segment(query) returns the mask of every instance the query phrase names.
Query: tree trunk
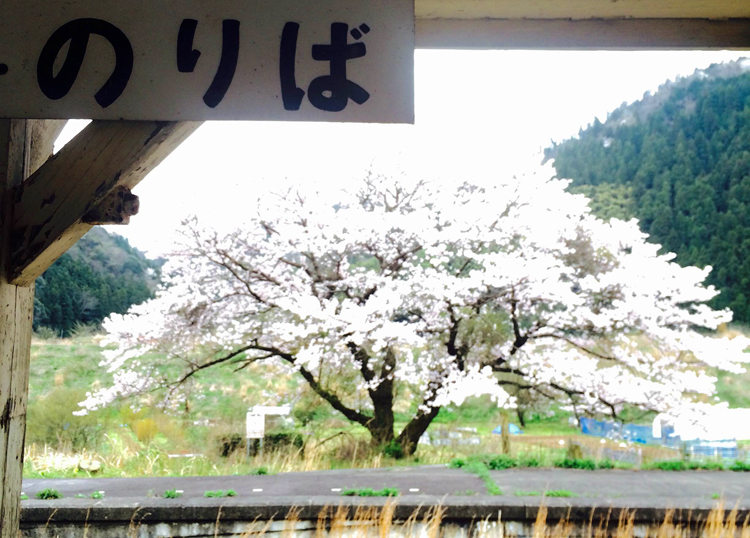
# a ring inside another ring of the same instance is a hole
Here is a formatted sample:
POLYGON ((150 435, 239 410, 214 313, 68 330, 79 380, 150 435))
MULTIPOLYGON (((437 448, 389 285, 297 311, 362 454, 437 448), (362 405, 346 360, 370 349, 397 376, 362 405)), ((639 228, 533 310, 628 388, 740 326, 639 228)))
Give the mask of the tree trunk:
MULTIPOLYGON (((392 375, 396 365, 396 355, 389 349, 385 354, 382 368, 377 378, 378 383, 376 387, 367 389, 373 405, 373 416, 366 425, 371 435, 371 443, 373 447, 381 449, 390 443, 394 438, 394 414, 393 410, 394 398, 394 381, 392 375)), ((369 369, 368 363, 370 359, 363 350, 358 348, 357 352, 362 363, 362 375, 368 383, 375 381, 376 377, 369 369)))
POLYGON ((394 400, 393 389, 394 389, 392 380, 385 380, 380 383, 377 388, 368 391, 373 404, 374 411, 373 416, 368 423, 367 427, 371 435, 371 442, 373 447, 381 448, 390 443, 394 438, 394 417, 393 406, 394 400))
POLYGON ((64 122, 9 120, 0 120, 0 266, 0 538, 14 538, 18 536, 27 401, 34 293, 34 284, 24 287, 11 284, 5 270, 9 266, 11 221, 12 219, 10 189, 18 185, 44 162, 51 153, 54 140, 64 122))
POLYGON ((374 415, 368 424, 367 427, 371 435, 371 443, 373 447, 381 448, 393 441, 394 437, 394 416, 392 402, 392 394, 389 403, 387 398, 380 400, 373 399, 374 407, 374 415))
POLYGON ((431 407, 428 412, 419 411, 416 417, 411 420, 398 436, 397 441, 407 456, 412 455, 416 452, 419 440, 421 437, 438 414, 440 407, 431 407))

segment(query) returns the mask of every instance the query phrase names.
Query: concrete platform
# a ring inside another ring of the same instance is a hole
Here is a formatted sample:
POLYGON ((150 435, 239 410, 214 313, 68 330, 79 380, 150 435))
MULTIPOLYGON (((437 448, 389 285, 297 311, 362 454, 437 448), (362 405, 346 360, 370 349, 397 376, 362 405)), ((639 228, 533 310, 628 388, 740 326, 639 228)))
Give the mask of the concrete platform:
POLYGON ((699 537, 701 523, 717 504, 717 495, 723 498, 726 507, 738 507, 738 522, 750 516, 750 473, 693 471, 687 472, 641 471, 590 471, 551 469, 515 469, 490 473, 505 494, 489 497, 481 480, 467 472, 438 466, 290 473, 269 476, 239 476, 112 479, 37 479, 24 481, 24 490, 31 498, 22 502, 21 526, 23 538, 78 537, 84 529, 87 538, 112 538, 122 536, 200 538, 240 536, 259 522, 269 526, 268 536, 286 536, 287 514, 294 512, 292 524, 300 536, 315 536, 320 514, 344 507, 351 521, 358 506, 379 511, 387 502, 396 502, 392 519, 403 522, 418 512, 420 518, 439 505, 444 512, 445 536, 480 536, 475 531, 479 522, 495 521, 497 536, 531 537, 540 506, 546 506, 548 525, 564 519, 573 524, 572 538, 588 536, 588 525, 613 527, 622 512, 633 513, 638 536, 645 535, 650 527, 661 524, 668 512, 674 509, 674 519, 691 531, 686 536, 699 537), (342 497, 340 489, 394 487, 402 493, 395 499, 342 497), (567 499, 518 495, 522 492, 543 492, 551 490, 569 490, 574 496, 567 499), (35 492, 50 487, 63 493, 64 499, 47 501, 32 499, 35 492), (230 498, 204 498, 205 490, 234 489, 238 496, 230 498), (160 497, 166 489, 183 490, 183 496, 175 500, 160 497), (105 499, 75 498, 76 494, 88 495, 93 491, 105 491, 105 499))
MULTIPOLYGON (((162 495, 166 489, 183 490, 182 498, 202 498, 207 490, 234 489, 240 498, 261 501, 279 496, 316 497, 323 496, 340 497, 342 489, 369 487, 375 489, 387 487, 399 489, 402 496, 484 496, 487 490, 481 480, 468 472, 440 466, 422 466, 379 469, 322 471, 302 473, 286 473, 269 476, 175 477, 163 478, 26 479, 23 484, 23 491, 32 498, 37 491, 46 488, 58 489, 67 499, 79 494, 88 495, 94 491, 104 491, 107 499, 141 500, 162 495)), ((715 496, 722 496, 728 503, 733 504, 743 499, 750 503, 750 474, 727 471, 689 471, 679 472, 610 470, 590 471, 559 469, 512 469, 490 473, 503 492, 503 498, 515 498, 519 492, 543 492, 551 490, 568 490, 576 496, 570 500, 590 504, 594 501, 619 504, 666 503, 681 507, 711 506, 715 496)))

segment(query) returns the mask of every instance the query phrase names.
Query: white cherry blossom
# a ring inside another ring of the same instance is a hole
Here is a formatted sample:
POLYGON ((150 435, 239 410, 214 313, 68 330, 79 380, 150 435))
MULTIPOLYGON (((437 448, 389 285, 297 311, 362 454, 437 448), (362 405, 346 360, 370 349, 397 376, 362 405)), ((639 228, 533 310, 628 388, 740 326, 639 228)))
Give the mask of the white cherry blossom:
POLYGON ((590 214, 585 197, 565 192, 566 181, 552 179, 549 166, 529 175, 493 182, 434 183, 370 176, 344 192, 290 191, 249 204, 247 224, 227 234, 201 226, 194 218, 184 224, 184 246, 164 266, 165 281, 156 298, 105 321, 107 347, 102 365, 115 373, 114 385, 95 392, 82 404, 84 410, 106 405, 117 399, 156 390, 173 399, 183 381, 211 366, 240 368, 252 362, 276 359, 301 376, 313 390, 347 418, 368 428, 375 444, 398 442, 409 454, 442 406, 486 393, 500 406, 513 406, 519 393, 533 400, 556 400, 580 413, 619 413, 626 403, 665 413, 697 406, 713 394, 715 379, 706 373, 706 367, 741 372, 748 340, 717 338, 712 331, 732 318, 730 311, 714 311, 705 304, 717 291, 702 284, 710 269, 682 268, 647 240, 635 222, 601 221, 590 214), (394 405, 403 394, 411 398, 413 417, 401 433, 394 432, 394 405))

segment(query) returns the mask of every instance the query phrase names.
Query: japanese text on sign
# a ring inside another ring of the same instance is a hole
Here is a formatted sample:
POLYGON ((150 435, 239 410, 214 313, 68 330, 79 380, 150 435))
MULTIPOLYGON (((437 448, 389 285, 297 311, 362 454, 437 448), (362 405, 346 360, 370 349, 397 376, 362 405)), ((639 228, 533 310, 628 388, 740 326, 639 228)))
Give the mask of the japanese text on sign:
POLYGON ((302 6, 295 0, 220 0, 209 3, 198 0, 136 0, 125 3, 114 0, 73 0, 59 3, 42 0, 10 0, 0 4, 0 113, 1 117, 179 120, 232 119, 391 122, 413 122, 413 2, 401 0, 324 0, 302 6))

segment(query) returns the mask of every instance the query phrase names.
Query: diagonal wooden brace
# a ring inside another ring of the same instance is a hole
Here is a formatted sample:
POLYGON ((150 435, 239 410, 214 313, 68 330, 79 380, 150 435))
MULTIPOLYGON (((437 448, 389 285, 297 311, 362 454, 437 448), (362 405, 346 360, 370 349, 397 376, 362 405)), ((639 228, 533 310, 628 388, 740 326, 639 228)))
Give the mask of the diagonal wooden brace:
POLYGON ((108 202, 117 201, 118 191, 125 198, 124 187, 128 192, 193 132, 200 126, 201 122, 103 121, 94 121, 37 171, 13 191, 12 214, 8 268, 9 280, 16 285, 29 285, 96 223, 112 223, 118 219, 125 221, 128 215, 113 216, 104 209, 108 202))

